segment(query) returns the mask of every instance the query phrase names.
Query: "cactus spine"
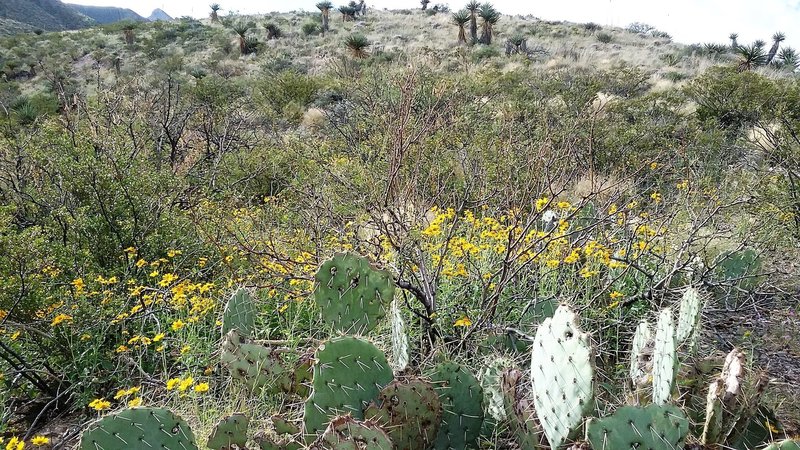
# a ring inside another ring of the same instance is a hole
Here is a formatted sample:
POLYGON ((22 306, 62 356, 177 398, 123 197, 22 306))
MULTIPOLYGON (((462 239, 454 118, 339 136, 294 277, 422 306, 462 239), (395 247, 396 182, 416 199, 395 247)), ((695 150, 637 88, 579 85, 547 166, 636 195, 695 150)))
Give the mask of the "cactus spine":
POLYGON ((693 349, 695 345, 701 316, 701 300, 699 291, 696 288, 690 287, 685 290, 682 298, 679 309, 678 321, 676 331, 676 340, 678 345, 684 347, 689 350, 693 349))
POLYGON ((649 381, 649 377, 652 371, 652 351, 653 344, 652 339, 652 335, 649 323, 643 320, 637 327, 634 336, 632 344, 630 366, 629 374, 633 386, 636 388, 645 384, 649 381))
POLYGON ((576 433, 585 416, 593 410, 594 396, 594 372, 593 361, 594 357, 589 335, 580 330, 577 315, 566 305, 561 304, 553 317, 546 319, 538 329, 534 339, 532 354, 531 373, 536 413, 552 448, 558 448, 576 433))
POLYGON ((476 447, 484 419, 483 395, 481 387, 474 375, 461 365, 453 361, 437 364, 431 377, 442 404, 444 412, 439 430, 434 443, 434 448, 438 450, 461 449, 476 447))
POLYGON ((231 330, 237 330, 243 337, 251 337, 255 327, 255 318, 256 312, 252 297, 248 291, 243 288, 238 288, 231 297, 226 304, 223 314, 222 323, 222 337, 226 336, 231 330))
POLYGON ((226 334, 222 344, 221 362, 230 371, 232 378, 242 381, 250 390, 265 389, 269 392, 277 392, 281 390, 287 392, 291 390, 293 373, 284 366, 281 355, 276 349, 248 343, 237 329, 233 329, 226 334))
POLYGON ((430 382, 417 378, 405 378, 391 382, 381 391, 376 401, 365 410, 365 417, 381 425, 387 432, 396 450, 424 450, 430 447, 437 434, 442 417, 442 405, 438 395, 430 382))
POLYGON ((671 398, 677 366, 675 334, 675 330, 671 308, 666 308, 660 312, 657 324, 653 353, 653 403, 660 405, 668 402, 671 398))
POLYGON ((409 360, 409 348, 408 339, 405 330, 405 324, 403 320, 397 299, 395 297, 391 304, 390 316, 391 326, 391 332, 392 352, 391 365, 396 372, 402 371, 408 366, 409 360))
POLYGON ((375 423, 371 421, 360 421, 354 419, 349 415, 333 417, 323 435, 314 443, 310 446, 310 450, 388 450, 394 447, 392 442, 386 433, 375 423))

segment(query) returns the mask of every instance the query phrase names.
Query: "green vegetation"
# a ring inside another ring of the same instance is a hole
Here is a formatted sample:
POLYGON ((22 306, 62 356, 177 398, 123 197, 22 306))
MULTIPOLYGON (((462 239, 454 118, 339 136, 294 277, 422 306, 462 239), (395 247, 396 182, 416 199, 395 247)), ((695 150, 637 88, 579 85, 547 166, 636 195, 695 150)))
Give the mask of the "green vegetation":
POLYGON ((0 394, 5 442, 107 448, 127 441, 171 448, 413 448, 527 448, 575 444, 597 448, 793 448, 799 417, 792 401, 797 386, 798 278, 794 270, 800 227, 800 91, 797 54, 776 35, 771 45, 682 45, 647 27, 628 30, 503 15, 489 4, 470 3, 457 14, 365 10, 358 4, 344 6, 342 21, 326 19, 333 5, 323 1, 314 12, 116 24, 72 32, 19 34, 0 39, 0 394), (75 433, 62 433, 59 421, 67 420, 75 433))

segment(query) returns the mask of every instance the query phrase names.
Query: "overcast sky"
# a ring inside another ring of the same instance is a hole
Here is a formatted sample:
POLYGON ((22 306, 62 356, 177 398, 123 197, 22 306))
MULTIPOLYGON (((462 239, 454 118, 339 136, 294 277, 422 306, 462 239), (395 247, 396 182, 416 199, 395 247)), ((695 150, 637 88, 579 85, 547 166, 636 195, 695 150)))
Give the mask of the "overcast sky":
MULTIPOLYGON (((504 14, 532 14, 537 17, 549 20, 566 20, 576 22, 595 22, 608 25, 623 26, 635 21, 647 23, 669 33, 678 41, 686 43, 703 42, 728 42, 727 36, 732 32, 738 32, 740 42, 751 42, 757 39, 768 41, 774 32, 783 31, 788 35, 786 43, 800 49, 800 0, 537 0, 493 0, 494 6, 504 14)), ((98 5, 128 7, 147 17, 154 8, 160 8, 175 17, 187 15, 198 17, 208 16, 208 4, 216 1, 222 5, 224 14, 234 10, 243 13, 261 13, 304 9, 316 11, 315 4, 317 0, 84 0, 65 0, 69 2, 98 5)), ((369 7, 396 9, 419 7, 419 0, 366 0, 369 7)), ((431 3, 447 3, 453 10, 465 4, 466 0, 453 1, 431 0, 431 3)), ((332 0, 335 5, 348 3, 346 0, 332 0)))

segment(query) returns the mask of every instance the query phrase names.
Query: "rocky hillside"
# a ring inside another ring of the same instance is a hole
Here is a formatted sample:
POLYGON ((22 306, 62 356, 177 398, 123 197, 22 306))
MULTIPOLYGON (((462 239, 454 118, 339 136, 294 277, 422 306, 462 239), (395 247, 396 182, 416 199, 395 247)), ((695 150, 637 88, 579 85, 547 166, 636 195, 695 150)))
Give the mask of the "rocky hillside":
POLYGON ((7 19, 36 28, 49 31, 84 28, 96 24, 96 22, 68 5, 58 0, 3 0, 0 4, 0 18, 7 19))
POLYGON ((141 21, 146 21, 147 19, 141 16, 132 10, 126 8, 93 6, 74 4, 68 4, 68 6, 101 24, 106 24, 124 20, 141 21))

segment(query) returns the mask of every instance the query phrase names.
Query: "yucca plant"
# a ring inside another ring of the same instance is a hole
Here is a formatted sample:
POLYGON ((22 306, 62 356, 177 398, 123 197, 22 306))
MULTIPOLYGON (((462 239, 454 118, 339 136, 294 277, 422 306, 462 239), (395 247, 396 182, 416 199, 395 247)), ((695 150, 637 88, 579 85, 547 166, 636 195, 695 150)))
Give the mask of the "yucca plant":
POLYGON ((782 42, 786 39, 785 34, 781 32, 777 32, 772 36, 773 44, 770 49, 766 60, 766 64, 770 64, 773 60, 777 53, 781 42, 782 42))
POLYGON ((232 25, 232 29, 239 39, 240 51, 241 55, 245 55, 247 50, 246 39, 246 34, 251 29, 251 25, 243 22, 239 22, 232 25))
POLYGON ((488 3, 481 5, 478 14, 482 20, 482 34, 480 40, 483 44, 491 45, 493 34, 493 26, 500 20, 500 13, 496 11, 492 5, 488 3))
POLYGON ((780 50, 779 54, 780 62, 780 68, 792 72, 796 71, 800 66, 800 57, 795 49, 791 47, 785 47, 780 50))
POLYGON ((354 7, 348 6, 340 6, 338 9, 342 15, 342 21, 354 20, 355 16, 356 10, 354 7))
POLYGON ((475 0, 471 0, 466 6, 466 10, 470 12, 470 28, 471 44, 477 42, 477 12, 480 7, 480 3, 475 0))
POLYGON ((267 33, 267 40, 276 39, 280 38, 282 36, 282 32, 278 26, 273 23, 266 23, 264 26, 267 33))
POLYGON ((322 30, 323 36, 326 31, 330 30, 329 29, 329 16, 330 10, 333 6, 330 1, 323 1, 316 4, 316 7, 321 11, 322 21, 322 30))
POLYGON ((219 18, 218 13, 221 9, 221 8, 220 4, 216 3, 212 3, 210 6, 211 10, 210 18, 213 24, 219 22, 219 18))
POLYGON ((369 40, 365 36, 361 34, 352 34, 345 39, 345 45, 350 51, 353 56, 357 58, 364 58, 367 56, 366 49, 370 44, 369 40))
POLYGON ((132 46, 134 43, 134 31, 136 28, 136 24, 132 22, 124 24, 122 28, 125 41, 128 46, 132 46))
POLYGON ((430 2, 430 0, 422 0, 420 1, 421 5, 421 8, 423 11, 427 9, 427 7, 430 2))
POLYGON ((766 64, 767 56, 763 48, 763 40, 760 46, 758 41, 753 44, 748 46, 746 45, 737 47, 736 52, 738 56, 738 69, 741 71, 745 71, 752 70, 758 67, 764 66, 766 64))
POLYGON ((731 42, 731 48, 735 50, 738 46, 738 41, 737 43, 738 35, 737 33, 731 33, 729 36, 729 38, 731 42))
POLYGON ((452 23, 458 27, 458 42, 459 44, 467 42, 466 37, 465 28, 466 24, 470 21, 470 16, 469 12, 465 10, 462 10, 452 14, 452 23))

